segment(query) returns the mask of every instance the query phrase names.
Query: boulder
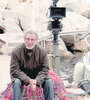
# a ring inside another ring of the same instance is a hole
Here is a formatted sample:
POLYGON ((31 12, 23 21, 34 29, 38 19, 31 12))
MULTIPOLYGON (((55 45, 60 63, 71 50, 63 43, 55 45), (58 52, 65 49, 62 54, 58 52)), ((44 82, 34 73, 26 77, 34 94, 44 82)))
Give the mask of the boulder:
POLYGON ((25 2, 20 4, 15 10, 16 10, 18 18, 20 22, 20 24, 22 28, 23 31, 27 31, 26 30, 34 28, 33 27, 34 22, 33 24, 34 20, 33 16, 34 17, 33 15, 32 17, 32 9, 31 0, 29 0, 25 2))
POLYGON ((89 19, 90 19, 90 8, 84 12, 82 12, 82 15, 89 19))
POLYGON ((7 0, 7 3, 6 8, 10 10, 11 9, 15 8, 20 4, 19 0, 7 0))
POLYGON ((16 12, 15 12, 11 10, 3 10, 1 11, 2 13, 2 19, 4 19, 3 22, 3 26, 5 29, 5 33, 13 33, 11 34, 16 33, 22 33, 22 31, 20 27, 19 26, 19 22, 16 12))
POLYGON ((89 50, 90 46, 89 47, 90 43, 90 35, 84 34, 82 35, 76 35, 73 48, 74 50, 78 50, 83 52, 87 52, 85 51, 89 50))
POLYGON ((19 33, 22 33, 22 31, 19 26, 18 24, 17 26, 17 24, 12 21, 14 20, 8 19, 4 21, 3 20, 3 24, 5 28, 5 33, 10 33, 8 34, 12 33, 11 34, 17 33, 15 34, 19 33))
POLYGON ((73 54, 69 51, 67 49, 65 45, 65 44, 61 38, 60 37, 59 47, 58 45, 59 49, 60 55, 62 58, 73 58, 73 54))
POLYGON ((5 9, 7 10, 3 9, 5 10, 1 10, 2 18, 3 20, 12 19, 14 22, 15 23, 19 24, 18 17, 17 18, 17 13, 13 10, 9 10, 5 9))
POLYGON ((0 9, 5 9, 7 5, 8 0, 0 0, 0 9))
POLYGON ((86 17, 82 17, 84 16, 78 14, 74 12, 67 12, 66 15, 67 15, 66 18, 65 17, 62 21, 63 26, 62 30, 64 31, 68 31, 67 30, 69 31, 80 30, 88 29, 88 25, 90 24, 90 19, 89 21, 86 17))
POLYGON ((3 19, 1 9, 0 12, 0 26, 3 26, 3 19))

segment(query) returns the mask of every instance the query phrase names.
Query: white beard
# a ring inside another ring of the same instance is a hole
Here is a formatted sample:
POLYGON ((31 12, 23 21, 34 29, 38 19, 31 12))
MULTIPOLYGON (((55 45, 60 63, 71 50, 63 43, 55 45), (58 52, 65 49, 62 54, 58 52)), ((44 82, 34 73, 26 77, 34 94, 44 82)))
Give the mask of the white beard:
POLYGON ((29 48, 25 43, 26 48, 29 50, 34 48, 35 46, 35 45, 29 48))

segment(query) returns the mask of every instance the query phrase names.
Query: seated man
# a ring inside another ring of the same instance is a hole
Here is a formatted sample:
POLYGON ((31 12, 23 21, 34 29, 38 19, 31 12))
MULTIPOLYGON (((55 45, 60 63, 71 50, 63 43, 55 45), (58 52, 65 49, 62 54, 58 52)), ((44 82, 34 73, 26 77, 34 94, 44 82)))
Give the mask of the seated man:
POLYGON ((33 91, 36 89, 36 86, 42 86, 45 98, 45 100, 54 100, 53 91, 53 86, 52 81, 49 76, 49 67, 47 55, 46 51, 41 47, 38 45, 37 44, 38 37, 37 33, 31 30, 32 31, 28 31, 25 33, 24 40, 25 43, 22 44, 14 49, 12 52, 10 67, 10 71, 11 79, 13 84, 12 89, 13 87, 13 100, 22 100, 22 87, 25 83, 25 85, 30 85, 33 91))

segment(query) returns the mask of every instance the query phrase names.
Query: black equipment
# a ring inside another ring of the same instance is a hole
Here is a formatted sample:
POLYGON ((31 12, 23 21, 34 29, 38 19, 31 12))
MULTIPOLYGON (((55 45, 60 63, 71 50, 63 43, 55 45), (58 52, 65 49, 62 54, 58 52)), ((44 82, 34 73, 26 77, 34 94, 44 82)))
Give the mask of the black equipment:
POLYGON ((57 30, 61 31, 62 25, 60 21, 58 20, 61 19, 64 17, 66 17, 66 8, 64 7, 57 7, 56 4, 58 1, 59 0, 53 0, 53 3, 52 4, 54 5, 50 6, 50 18, 53 18, 51 19, 53 20, 49 21, 48 26, 48 28, 50 31, 57 30))
POLYGON ((60 20, 61 19, 64 17, 66 17, 66 8, 64 7, 57 7, 56 5, 59 0, 51 0, 53 1, 52 4, 49 9, 50 10, 50 14, 49 18, 50 16, 50 21, 48 23, 48 30, 52 31, 53 37, 53 49, 54 53, 53 51, 54 57, 54 59, 53 64, 55 72, 60 75, 61 74, 60 61, 60 54, 58 48, 58 35, 60 30, 61 32, 62 28, 62 24, 60 20))

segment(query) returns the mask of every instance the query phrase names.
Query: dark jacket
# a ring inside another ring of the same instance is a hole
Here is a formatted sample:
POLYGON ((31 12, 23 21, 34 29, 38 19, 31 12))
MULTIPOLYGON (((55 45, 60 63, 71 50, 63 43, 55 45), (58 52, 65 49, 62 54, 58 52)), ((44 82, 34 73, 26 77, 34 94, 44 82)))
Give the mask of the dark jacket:
POLYGON ((25 44, 23 44, 19 46, 12 51, 11 61, 10 66, 10 73, 12 82, 16 79, 14 78, 18 78, 23 82, 24 82, 25 85, 28 85, 29 83, 30 78, 32 79, 36 79, 37 81, 37 85, 39 85, 39 86, 43 84, 41 83, 43 83, 45 79, 49 78, 49 68, 47 54, 45 50, 41 47, 37 45, 31 50, 26 49, 25 44))

